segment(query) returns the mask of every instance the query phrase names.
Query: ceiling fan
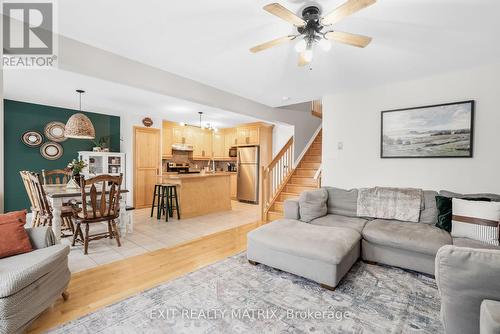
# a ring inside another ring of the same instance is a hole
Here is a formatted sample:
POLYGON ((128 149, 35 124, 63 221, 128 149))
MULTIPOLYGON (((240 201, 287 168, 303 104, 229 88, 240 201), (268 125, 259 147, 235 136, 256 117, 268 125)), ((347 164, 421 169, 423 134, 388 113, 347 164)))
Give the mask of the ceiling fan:
POLYGON ((292 24, 296 27, 298 34, 285 36, 256 46, 250 49, 253 54, 293 40, 300 40, 295 44, 295 49, 299 54, 298 66, 304 66, 310 63, 313 57, 313 46, 317 44, 324 50, 327 51, 331 48, 331 41, 334 41, 362 48, 366 47, 371 41, 371 37, 337 31, 330 27, 348 16, 353 14, 375 3, 377 0, 349 0, 325 16, 321 17, 321 12, 318 6, 308 6, 302 10, 302 18, 296 15, 288 9, 277 3, 272 3, 263 7, 264 10, 292 24))

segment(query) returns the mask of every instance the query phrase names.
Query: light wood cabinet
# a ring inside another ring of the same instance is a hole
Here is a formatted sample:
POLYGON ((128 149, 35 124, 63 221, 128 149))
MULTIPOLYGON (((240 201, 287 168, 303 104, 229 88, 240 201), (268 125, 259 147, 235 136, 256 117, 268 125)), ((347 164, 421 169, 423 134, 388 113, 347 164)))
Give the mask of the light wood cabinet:
POLYGON ((260 143, 260 135, 259 137, 260 127, 258 126, 251 126, 247 127, 238 127, 237 130, 237 140, 238 146, 251 145, 259 145, 260 143))
POLYGON ((224 136, 225 134, 224 143, 224 150, 225 152, 224 157, 225 157, 229 159, 229 149, 233 147, 237 146, 237 136, 236 129, 234 128, 227 128, 229 129, 224 129, 224 136))
POLYGON ((221 131, 218 132, 213 134, 213 143, 212 141, 213 149, 213 155, 214 159, 224 159, 228 157, 228 149, 226 152, 225 147, 225 138, 226 138, 225 134, 221 131))
POLYGON ((163 121, 162 128, 162 157, 165 158, 171 158, 172 156, 172 144, 174 143, 173 138, 173 131, 174 123, 166 121, 163 121))
POLYGON ((231 198, 233 199, 237 199, 237 173, 232 173, 230 177, 231 191, 231 198))
POLYGON ((191 133, 193 145, 193 159, 200 160, 210 159, 212 156, 212 133, 210 130, 194 128, 191 128, 191 133))

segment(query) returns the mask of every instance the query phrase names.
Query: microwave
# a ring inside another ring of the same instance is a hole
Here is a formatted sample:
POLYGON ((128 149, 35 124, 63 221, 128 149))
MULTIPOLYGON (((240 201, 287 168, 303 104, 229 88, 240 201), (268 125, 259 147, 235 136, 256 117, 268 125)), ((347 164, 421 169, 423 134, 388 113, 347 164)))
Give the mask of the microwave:
POLYGON ((237 147, 231 147, 229 150, 229 157, 237 157, 237 147))

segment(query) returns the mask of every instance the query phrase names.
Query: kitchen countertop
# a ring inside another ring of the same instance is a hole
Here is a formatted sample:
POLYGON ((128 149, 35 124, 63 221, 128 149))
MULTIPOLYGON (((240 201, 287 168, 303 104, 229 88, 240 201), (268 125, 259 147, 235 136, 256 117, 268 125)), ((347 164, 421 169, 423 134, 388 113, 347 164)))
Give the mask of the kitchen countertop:
POLYGON ((188 179, 194 179, 201 178, 214 177, 229 176, 235 173, 229 172, 217 172, 215 173, 201 173, 181 174, 164 174, 163 173, 162 178, 167 179, 173 179, 177 180, 188 179))

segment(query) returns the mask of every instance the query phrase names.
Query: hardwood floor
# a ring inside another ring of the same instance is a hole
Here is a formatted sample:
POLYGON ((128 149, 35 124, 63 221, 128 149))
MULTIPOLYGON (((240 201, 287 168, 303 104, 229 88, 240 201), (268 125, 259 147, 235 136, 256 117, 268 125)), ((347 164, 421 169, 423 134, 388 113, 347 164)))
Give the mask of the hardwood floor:
POLYGON ((51 309, 44 312, 33 324, 29 329, 29 333, 39 333, 92 312, 123 299, 198 269, 202 267, 246 250, 246 234, 260 225, 259 221, 230 229, 210 235, 169 248, 161 249, 73 274, 68 288, 69 298, 65 303, 61 297, 51 309))

